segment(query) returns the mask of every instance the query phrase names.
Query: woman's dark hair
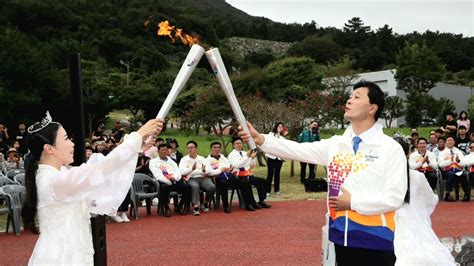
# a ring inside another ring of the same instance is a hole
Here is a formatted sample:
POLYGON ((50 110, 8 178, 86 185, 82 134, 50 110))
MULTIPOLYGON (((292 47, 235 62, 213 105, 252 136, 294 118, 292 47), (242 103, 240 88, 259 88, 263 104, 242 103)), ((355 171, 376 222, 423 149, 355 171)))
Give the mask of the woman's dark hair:
POLYGON ((277 122, 276 124, 275 122, 274 128, 272 130, 273 133, 275 134, 279 133, 277 132, 278 130, 279 125, 281 125, 283 126, 283 123, 281 122, 277 122))
MULTIPOLYGON (((404 202, 408 204, 409 204, 410 200, 410 183, 409 170, 410 168, 408 164, 408 160, 406 160, 407 164, 407 191, 405 195, 404 202)), ((409 144, 401 137, 394 137, 394 140, 401 145, 402 148, 406 156, 408 156, 409 152, 409 144)))
POLYGON ((39 161, 45 144, 55 145, 56 138, 58 130, 61 125, 57 123, 51 123, 44 128, 36 133, 32 133, 30 139, 29 137, 28 146, 30 152, 25 162, 25 175, 26 197, 22 209, 21 214, 23 221, 25 230, 29 230, 34 233, 38 233, 35 224, 35 218, 37 210, 37 202, 38 204, 37 194, 36 175, 38 167, 38 161, 39 161))
POLYGON ((464 114, 466 115, 466 119, 465 117, 466 121, 468 119, 468 115, 466 111, 465 112, 464 110, 460 112, 459 116, 459 120, 464 120, 462 117, 463 113, 464 114))

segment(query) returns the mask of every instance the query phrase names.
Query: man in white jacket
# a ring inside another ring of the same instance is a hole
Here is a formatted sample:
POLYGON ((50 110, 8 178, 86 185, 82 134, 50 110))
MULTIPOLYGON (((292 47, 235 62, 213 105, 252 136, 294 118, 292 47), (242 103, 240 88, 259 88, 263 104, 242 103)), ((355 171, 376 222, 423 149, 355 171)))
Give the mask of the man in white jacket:
POLYGON ((419 137, 417 145, 417 150, 411 153, 409 159, 409 165, 411 169, 416 170, 424 174, 433 191, 436 187, 437 182, 437 178, 436 169, 438 168, 436 155, 428 150, 427 149, 427 140, 423 137, 419 137))
MULTIPOLYGON (((394 265, 395 260, 393 240, 395 227, 395 211, 410 197, 407 188, 407 161, 404 153, 399 144, 383 133, 381 125, 376 122, 380 115, 384 106, 384 95, 380 88, 373 82, 362 81, 354 85, 354 90, 346 104, 345 118, 349 120, 351 124, 342 136, 334 136, 319 142, 307 143, 301 143, 260 134, 249 124, 251 135, 264 152, 268 152, 285 159, 325 165, 328 167, 328 180, 329 240, 335 243, 337 265, 394 265)), ((246 142, 251 136, 242 129, 239 133, 246 142)))
POLYGON ((192 140, 187 142, 186 147, 187 145, 188 154, 181 159, 179 166, 181 173, 187 181, 191 188, 191 202, 193 206, 193 216, 200 216, 199 199, 199 189, 201 189, 206 193, 206 197, 205 201, 201 205, 201 210, 204 212, 208 212, 209 210, 210 201, 213 199, 216 188, 212 180, 205 175, 205 158, 197 154, 197 150, 198 144, 192 140))
POLYGON ((228 156, 229 161, 235 172, 235 174, 239 179, 242 190, 242 194, 244 199, 247 211, 254 211, 257 209, 264 209, 269 208, 272 206, 265 202, 267 189, 265 179, 254 176, 252 168, 255 166, 256 152, 250 150, 246 152, 243 149, 243 143, 241 137, 233 137, 232 142, 234 149, 228 156), (252 193, 252 185, 256 187, 258 194, 259 200, 257 203, 252 193), (247 197, 245 191, 250 191, 249 195, 247 197))
POLYGON ((167 144, 159 144, 158 149, 158 157, 149 161, 149 166, 150 170, 160 185, 159 198, 159 205, 158 209, 160 213, 166 217, 171 217, 171 212, 168 203, 170 192, 175 191, 183 195, 183 199, 179 204, 175 202, 175 210, 180 211, 189 205, 190 197, 190 187, 181 180, 181 173, 178 166, 176 164, 169 156, 169 148, 167 144))
POLYGON ((463 168, 465 165, 466 160, 464 159, 464 155, 462 151, 455 147, 455 140, 453 136, 448 136, 446 139, 446 148, 439 154, 438 159, 438 163, 443 175, 443 179, 447 180, 446 188, 446 192, 444 200, 449 202, 453 202, 459 199, 459 194, 456 195, 456 199, 452 198, 451 193, 453 189, 454 185, 458 186, 458 183, 461 183, 465 194, 463 201, 467 201, 469 193, 470 188, 468 182, 467 177, 464 173, 463 168))
POLYGON ((228 160, 221 152, 221 144, 218 142, 213 142, 210 144, 211 150, 211 154, 206 158, 206 162, 205 167, 206 175, 213 177, 215 181, 218 194, 222 197, 222 201, 225 213, 231 213, 231 210, 228 199, 228 188, 241 189, 239 181, 233 173, 232 174, 233 169, 230 164, 228 160))

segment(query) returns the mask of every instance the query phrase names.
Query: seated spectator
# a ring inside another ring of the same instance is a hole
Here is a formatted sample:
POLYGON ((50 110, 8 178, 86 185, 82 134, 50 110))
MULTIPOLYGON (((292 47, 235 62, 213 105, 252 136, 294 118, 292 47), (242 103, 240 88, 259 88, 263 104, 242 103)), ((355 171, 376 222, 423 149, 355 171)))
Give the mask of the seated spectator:
POLYGON ((105 129, 105 125, 102 123, 101 123, 96 130, 96 131, 93 132, 91 137, 91 141, 93 141, 101 139, 103 134, 104 134, 105 129))
POLYGON ((437 167, 437 160, 435 154, 427 150, 427 143, 426 145, 427 140, 422 137, 418 139, 417 149, 418 150, 410 154, 409 159, 409 165, 411 169, 424 173, 425 176, 429 184, 433 191, 435 190, 437 183, 437 176, 436 171, 437 167))
POLYGON ((469 153, 468 144, 470 140, 466 133, 467 132, 465 127, 466 126, 462 125, 458 128, 458 136, 456 140, 456 147, 462 151, 465 154, 469 153))
POLYGON ((178 141, 175 139, 171 138, 167 140, 171 148, 170 153, 170 157, 179 165, 180 162, 183 157, 183 154, 176 149, 179 147, 178 141))
POLYGON ((94 152, 94 149, 90 146, 86 146, 85 149, 85 162, 87 162, 90 158, 94 152))
POLYGON ((459 149, 455 147, 455 141, 453 136, 446 137, 446 148, 442 151, 440 153, 438 157, 438 164, 441 169, 442 173, 443 179, 447 180, 446 194, 444 200, 449 202, 453 202, 457 200, 453 198, 450 194, 453 189, 454 185, 458 185, 461 181, 465 195, 463 201, 467 200, 467 195, 469 194, 468 189, 469 188, 467 178, 463 173, 463 165, 462 165, 464 157, 463 153, 459 149))
POLYGON ((105 140, 101 138, 102 139, 100 139, 93 141, 92 142, 92 147, 95 151, 95 153, 99 153, 104 155, 104 151, 106 150, 106 145, 105 140))
POLYGON ((16 150, 21 158, 23 158, 23 157, 25 154, 21 152, 23 150, 21 146, 21 143, 20 142, 16 140, 13 145, 12 147, 16 150))
POLYGON ((144 152, 145 156, 149 157, 151 159, 157 158, 158 156, 158 150, 156 146, 155 147, 156 141, 156 136, 150 136, 145 142, 144 152))
MULTIPOLYGON (((464 157, 464 162, 463 164, 468 168, 469 174, 469 182, 471 187, 474 183, 474 142, 470 142, 469 145, 470 153, 464 157)), ((464 201, 469 202, 470 200, 470 189, 468 189, 468 193, 467 197, 465 197, 464 201)))
POLYGON ((199 189, 202 189, 206 194, 205 201, 201 205, 201 210, 204 212, 208 212, 209 210, 210 201, 213 199, 216 188, 212 180, 205 175, 205 158, 197 154, 197 150, 198 146, 195 141, 191 140, 187 144, 188 155, 184 156, 181 160, 179 166, 180 171, 184 178, 188 183, 191 187, 191 201, 193 209, 193 214, 196 216, 200 215, 199 198, 199 189))
POLYGON ((433 134, 430 134, 429 139, 429 144, 427 144, 427 150, 431 152, 433 152, 433 151, 437 146, 437 142, 438 140, 435 133, 431 133, 433 134))
POLYGON ((168 146, 165 144, 160 144, 158 147, 158 151, 159 157, 150 160, 149 167, 154 177, 159 183, 159 203, 158 205, 159 213, 167 217, 171 217, 171 212, 169 206, 169 195, 172 191, 176 191, 182 195, 182 200, 175 206, 175 210, 185 215, 184 208, 189 205, 190 197, 190 186, 181 178, 182 176, 181 172, 178 166, 169 156, 168 146))
MULTIPOLYGON (((467 145, 469 148, 470 146, 471 145, 469 144, 474 143, 474 132, 471 132, 470 135, 470 140, 467 145)), ((470 153, 473 151, 469 150, 468 149, 468 153, 470 153)))
MULTIPOLYGON (((438 159, 440 152, 444 150, 445 149, 446 139, 445 137, 441 136, 438 139, 438 143, 436 148, 433 149, 433 152, 438 159)), ((438 163, 439 165, 439 160, 438 163)))
POLYGON ((458 131, 460 127, 463 126, 465 127, 467 132, 469 132, 470 128, 470 120, 468 119, 468 115, 466 111, 461 111, 459 115, 459 120, 458 118, 457 123, 458 131))
POLYGON ((417 146, 419 135, 417 132, 413 132, 412 134, 411 132, 411 136, 410 140, 411 138, 410 149, 410 153, 414 152, 417 146))
POLYGON ((140 152, 138 157, 137 162, 135 173, 142 173, 150 176, 153 177, 153 175, 149 167, 149 163, 151 159, 142 152, 140 152))
POLYGON ((115 140, 119 142, 121 141, 123 136, 124 136, 126 132, 125 128, 122 127, 120 121, 116 121, 116 122, 113 129, 112 130, 112 138, 113 136, 115 140))
POLYGON ((159 146, 160 144, 164 144, 165 142, 165 140, 163 138, 159 137, 156 139, 156 144, 154 145, 159 146))
POLYGON ((206 171, 206 175, 214 177, 216 184, 216 188, 219 193, 222 197, 222 201, 225 213, 230 213, 231 209, 228 200, 228 188, 240 189, 240 184, 238 179, 232 174, 232 170, 231 166, 229 162, 225 156, 221 154, 221 144, 218 142, 214 142, 210 144, 211 149, 211 153, 206 159, 206 163, 205 167, 206 171))
POLYGON ((116 140, 112 137, 110 137, 106 139, 105 144, 105 148, 104 155, 106 155, 112 151, 117 145, 116 140))
POLYGON ((23 169, 24 165, 23 159, 20 156, 17 150, 13 148, 12 148, 8 150, 7 154, 7 158, 5 162, 6 164, 6 172, 7 172, 14 169, 23 169))
POLYGON ((254 176, 252 169, 255 165, 256 152, 250 150, 246 152, 243 151, 243 143, 241 137, 235 137, 232 141, 234 149, 229 155, 229 161, 235 172, 241 182, 241 188, 244 190, 249 188, 251 192, 251 185, 254 185, 257 189, 258 194, 259 198, 259 202, 257 203, 254 198, 253 194, 252 192, 249 199, 244 199, 247 211, 255 211, 255 209, 266 208, 270 208, 271 206, 265 202, 267 189, 266 180, 262 178, 254 176))

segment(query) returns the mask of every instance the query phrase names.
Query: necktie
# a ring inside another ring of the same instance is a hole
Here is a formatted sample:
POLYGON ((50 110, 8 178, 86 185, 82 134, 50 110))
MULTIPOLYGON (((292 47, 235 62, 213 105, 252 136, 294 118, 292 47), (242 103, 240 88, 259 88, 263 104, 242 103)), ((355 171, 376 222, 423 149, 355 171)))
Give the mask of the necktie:
POLYGON ((242 151, 239 151, 240 156, 242 156, 243 158, 242 151))
POLYGON ((353 146, 354 154, 357 154, 358 148, 359 150, 359 145, 362 140, 360 137, 356 136, 353 139, 353 146))

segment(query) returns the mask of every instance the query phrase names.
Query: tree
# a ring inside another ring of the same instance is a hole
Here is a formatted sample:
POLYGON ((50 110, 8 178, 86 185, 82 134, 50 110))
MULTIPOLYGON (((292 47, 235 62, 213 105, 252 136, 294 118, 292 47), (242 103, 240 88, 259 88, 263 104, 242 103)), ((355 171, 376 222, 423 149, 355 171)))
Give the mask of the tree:
POLYGON ((432 108, 439 110, 437 115, 436 120, 440 125, 444 124, 446 121, 446 115, 451 112, 453 112, 454 113, 456 108, 453 101, 450 99, 443 97, 441 97, 441 98, 433 103, 432 104, 432 108))
POLYGON ((273 101, 287 101, 288 99, 284 97, 289 94, 288 90, 294 89, 293 85, 298 85, 305 89, 306 92, 316 89, 322 89, 321 79, 323 74, 319 72, 313 60, 306 57, 288 57, 276 61, 267 66, 264 70, 265 78, 262 82, 261 87, 262 96, 273 101))
POLYGON ((385 98, 385 107, 381 115, 381 118, 385 119, 387 128, 390 128, 393 121, 404 114, 405 110, 404 109, 404 105, 403 101, 400 97, 396 96, 389 96, 385 98))
POLYGON ((334 123, 344 129, 344 106, 351 93, 349 89, 352 84, 358 76, 355 73, 354 67, 355 61, 348 58, 347 56, 335 63, 331 63, 324 67, 324 73, 326 77, 323 82, 331 97, 328 96, 328 100, 331 100, 332 108, 326 109, 326 117, 329 118, 326 122, 334 123))
POLYGON ((340 57, 342 53, 342 48, 328 36, 321 37, 318 35, 313 35, 307 37, 301 42, 293 44, 289 49, 288 52, 289 55, 298 56, 309 56, 317 63, 321 64, 325 64, 329 62, 337 61, 340 57))
POLYGON ((472 115, 470 116, 474 115, 474 96, 471 96, 468 101, 468 105, 467 110, 468 114, 472 115))
POLYGON ((421 122, 422 114, 427 112, 431 107, 426 104, 428 97, 428 93, 444 75, 446 69, 438 57, 424 43, 421 47, 417 44, 411 44, 407 42, 404 47, 397 56, 397 70, 395 78, 398 82, 398 89, 407 92, 407 100, 406 119, 408 124, 412 127, 417 127, 421 122))
POLYGON ((398 89, 402 90, 408 93, 415 91, 425 94, 429 92, 442 78, 446 70, 440 59, 436 56, 434 52, 424 44, 421 47, 417 44, 411 44, 407 42, 402 50, 397 54, 397 71, 395 77, 398 82, 398 89))

